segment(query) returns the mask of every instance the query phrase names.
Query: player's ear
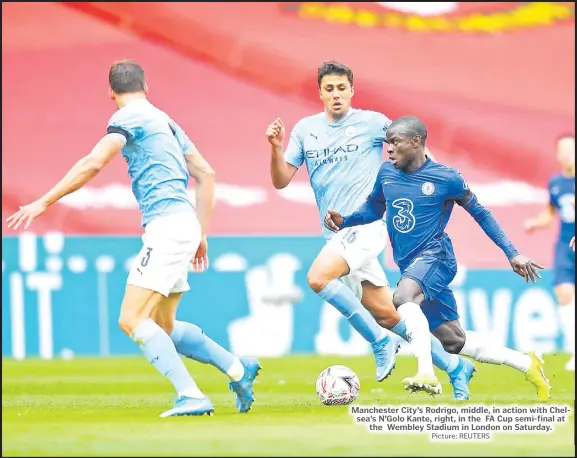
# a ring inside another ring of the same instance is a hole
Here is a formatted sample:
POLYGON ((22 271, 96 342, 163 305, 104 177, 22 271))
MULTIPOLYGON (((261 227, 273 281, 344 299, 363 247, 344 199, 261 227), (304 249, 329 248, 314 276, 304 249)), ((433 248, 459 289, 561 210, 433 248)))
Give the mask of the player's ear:
POLYGON ((143 91, 145 95, 148 95, 148 87, 145 81, 143 88, 143 91))
POLYGON ((355 91, 353 86, 351 86, 351 97, 354 96, 355 91))
POLYGON ((109 86, 109 97, 111 100, 115 100, 115 95, 111 88, 109 86))

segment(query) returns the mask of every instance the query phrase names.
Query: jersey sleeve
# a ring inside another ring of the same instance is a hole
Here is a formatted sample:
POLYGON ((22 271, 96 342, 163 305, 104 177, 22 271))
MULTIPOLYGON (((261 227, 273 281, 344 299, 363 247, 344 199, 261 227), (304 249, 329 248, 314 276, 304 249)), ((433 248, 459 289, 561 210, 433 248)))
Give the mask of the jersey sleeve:
POLYGON ((197 151, 196 147, 185 132, 177 123, 170 119, 169 122, 169 126, 173 134, 178 142, 182 152, 186 155, 197 151))
POLYGON ((469 192, 469 188, 468 184, 464 178, 461 174, 457 169, 449 169, 447 174, 448 184, 448 190, 449 198, 453 200, 458 200, 465 196, 469 192))
POLYGON ((378 143, 383 143, 386 139, 386 133, 389 127, 393 123, 385 114, 375 112, 373 116, 372 123, 372 129, 374 141, 378 143))
POLYGON ((132 137, 130 120, 124 110, 120 109, 121 110, 116 111, 110 119, 107 126, 107 134, 113 134, 123 138, 125 143, 126 144, 132 137))
POLYGON ((304 160, 304 149, 299 124, 297 123, 294 127, 289 138, 289 142, 284 154, 285 163, 286 162, 298 168, 303 164, 304 160))

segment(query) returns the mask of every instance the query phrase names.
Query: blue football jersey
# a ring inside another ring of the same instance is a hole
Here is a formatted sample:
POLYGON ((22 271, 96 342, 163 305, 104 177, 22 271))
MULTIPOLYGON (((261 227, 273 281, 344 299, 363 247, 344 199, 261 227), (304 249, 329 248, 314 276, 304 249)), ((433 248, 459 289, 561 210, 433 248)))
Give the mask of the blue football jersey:
POLYGON ((562 174, 558 174, 551 178, 548 186, 550 198, 550 204, 557 209, 560 219, 560 226, 558 238, 558 243, 565 244, 569 244, 570 240, 575 234, 575 208, 574 204, 575 194, 575 177, 567 177, 562 174))
POLYGON ((156 217, 178 212, 194 210, 187 193, 189 177, 184 157, 189 151, 194 151, 195 147, 183 130, 165 113, 154 106, 146 99, 137 99, 131 101, 112 116, 108 124, 107 132, 121 134, 127 141, 121 153, 128 164, 128 173, 132 180, 132 189, 142 215, 142 225, 145 226, 156 217))
POLYGON ((329 208, 344 213, 353 211, 361 204, 372 189, 382 161, 383 144, 386 132, 392 121, 384 115, 376 112, 351 108, 345 117, 336 121, 328 120, 324 112, 302 119, 296 124, 291 133, 288 146, 285 152, 285 161, 298 168, 305 162, 318 209, 324 237, 328 239, 334 234, 324 227, 322 221, 329 208))
POLYGON ((394 260, 402 271, 419 255, 428 254, 435 255, 442 259, 453 260, 455 257, 450 237, 444 232, 454 207, 455 200, 461 199, 468 191, 468 184, 457 170, 432 161, 428 157, 423 166, 411 173, 406 173, 396 169, 389 160, 382 163, 374 188, 368 199, 386 203, 386 220, 393 251, 394 260))

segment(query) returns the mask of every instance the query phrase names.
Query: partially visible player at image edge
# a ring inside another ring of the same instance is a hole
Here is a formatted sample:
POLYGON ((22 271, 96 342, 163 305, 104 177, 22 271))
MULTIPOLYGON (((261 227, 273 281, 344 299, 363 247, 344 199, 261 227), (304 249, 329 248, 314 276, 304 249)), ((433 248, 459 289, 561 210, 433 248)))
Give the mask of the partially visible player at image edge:
MULTIPOLYGON (((370 225, 335 235, 323 227, 322 219, 327 209, 332 208, 345 212, 354 210, 371 190, 383 156, 383 141, 391 120, 382 113, 352 108, 351 103, 354 93, 353 71, 340 62, 323 62, 318 71, 317 83, 325 111, 299 120, 292 130, 287 148, 283 153, 285 129, 281 119, 277 118, 267 128, 266 135, 271 147, 271 179, 275 188, 282 189, 290 183, 299 167, 305 163, 319 211, 319 217, 326 243, 308 271, 308 281, 311 289, 345 316, 350 324, 372 347, 376 364, 376 377, 379 382, 387 378, 393 369, 401 338, 407 340, 407 331, 404 320, 394 308, 388 280, 377 258, 385 250, 387 227, 383 219, 370 225)), ((454 340, 447 332, 441 340, 431 335, 431 348, 434 364, 449 375, 455 400, 469 400, 468 385, 475 369, 471 361, 446 352, 454 340)))
POLYGON ((193 270, 200 273, 208 266, 207 243, 206 237, 214 203, 214 172, 182 129, 165 113, 151 104, 147 98, 148 91, 143 68, 136 62, 127 60, 114 63, 109 71, 110 98, 115 101, 118 109, 109 121, 106 135, 97 143, 89 154, 77 162, 57 185, 39 199, 23 207, 7 219, 8 227, 16 230, 22 225, 26 231, 34 219, 63 197, 81 188, 98 174, 117 153, 121 152, 128 165, 134 195, 142 212, 143 246, 129 273, 119 319, 120 328, 138 345, 149 362, 171 382, 177 394, 173 408, 162 413, 160 417, 211 414, 215 410, 210 400, 196 385, 179 354, 216 367, 230 378, 229 388, 236 393, 236 405, 239 412, 248 412, 254 400, 253 383, 261 366, 255 358, 238 358, 213 341, 197 325, 175 320, 178 304, 183 292, 190 290, 187 279, 189 265, 193 261, 193 270), (190 175, 196 180, 196 210, 186 194, 190 175))
POLYGON ((445 231, 455 203, 465 209, 491 239, 506 255, 514 271, 528 282, 540 277, 538 270, 544 267, 520 254, 490 212, 482 206, 458 170, 431 161, 425 154, 427 131, 425 124, 417 117, 407 116, 396 119, 387 130, 386 137, 389 160, 382 163, 372 191, 356 211, 343 215, 331 209, 327 211, 324 222, 329 230, 336 232, 352 227, 369 224, 382 218, 385 213, 395 262, 401 271, 401 277, 394 294, 393 303, 403 317, 418 361, 417 375, 402 380, 406 390, 432 392, 440 385, 433 368, 430 351, 429 330, 442 341, 444 332, 458 337, 450 351, 487 363, 508 365, 524 373, 527 380, 535 386, 540 401, 549 399, 550 387, 543 371, 543 360, 534 353, 527 354, 503 347, 481 338, 479 334, 461 329, 455 296, 449 286, 457 273, 457 264, 451 240, 445 231))
POLYGON ((571 353, 571 357, 566 364, 565 368, 570 371, 575 371, 575 256, 574 245, 575 223, 575 138, 573 134, 563 134, 556 139, 556 155, 562 171, 550 178, 548 185, 549 201, 541 213, 536 217, 525 221, 525 230, 531 233, 538 229, 546 227, 553 223, 556 213, 559 217, 560 225, 557 240, 554 246, 553 287, 558 304, 559 321, 562 327, 566 345, 571 353))

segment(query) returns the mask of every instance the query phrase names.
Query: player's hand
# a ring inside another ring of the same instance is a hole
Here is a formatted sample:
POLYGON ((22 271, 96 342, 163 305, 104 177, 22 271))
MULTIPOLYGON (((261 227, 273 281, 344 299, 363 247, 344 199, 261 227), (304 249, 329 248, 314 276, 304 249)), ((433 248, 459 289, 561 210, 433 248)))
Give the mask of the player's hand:
POLYGON ((575 250, 575 236, 573 236, 571 240, 569 245, 573 250, 574 252, 575 250))
POLYGON ((42 214, 46 211, 47 207, 46 203, 40 200, 38 200, 27 205, 22 207, 14 214, 7 218, 8 228, 12 228, 16 230, 24 223, 24 230, 27 230, 34 219, 42 214))
POLYGON ((208 245, 207 241, 206 236, 203 236, 194 258, 193 258, 192 262, 193 268, 193 272, 197 273, 201 273, 208 269, 209 265, 209 261, 207 253, 208 251, 208 245))
POLYGON ((538 227, 537 220, 535 219, 529 219, 525 221, 524 226, 526 232, 530 233, 537 229, 538 227))
POLYGON ((536 278, 542 279, 537 269, 544 269, 544 266, 538 264, 526 257, 521 255, 517 255, 509 261, 514 271, 519 275, 525 278, 525 279, 528 284, 529 279, 534 283, 536 283, 536 278))
POLYGON ((282 147, 285 135, 285 129, 281 119, 278 116, 268 127, 266 131, 266 135, 268 140, 272 146, 277 147, 282 147))
POLYGON ((343 223, 343 218, 341 214, 337 212, 329 209, 324 219, 324 223, 325 227, 333 232, 338 232, 340 229, 340 227, 343 223))

